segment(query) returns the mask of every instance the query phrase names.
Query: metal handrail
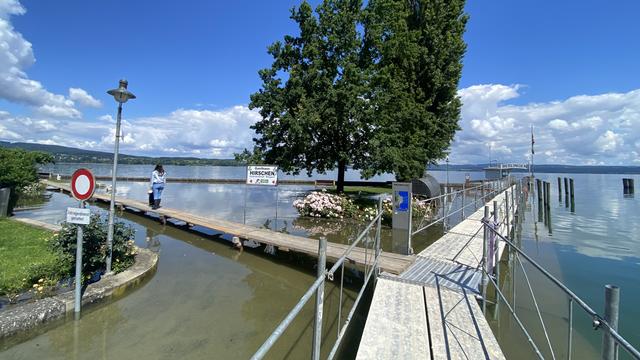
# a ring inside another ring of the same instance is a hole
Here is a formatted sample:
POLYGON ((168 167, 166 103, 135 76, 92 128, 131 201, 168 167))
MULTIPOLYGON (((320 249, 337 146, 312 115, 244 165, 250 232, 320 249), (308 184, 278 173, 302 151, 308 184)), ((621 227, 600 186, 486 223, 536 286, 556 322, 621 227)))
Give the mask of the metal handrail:
MULTIPOLYGON (((506 237, 494 230, 494 234, 507 244, 512 249, 513 249, 544 275, 548 279, 561 289, 569 298, 571 301, 575 301, 583 310, 597 322, 597 328, 602 328, 611 335, 618 345, 622 346, 625 350, 636 359, 640 360, 640 352, 636 349, 615 330, 611 327, 605 319, 595 311, 584 301, 574 293, 560 281, 552 275, 523 251, 514 244, 506 237)), ((490 229, 492 228, 490 224, 486 219, 482 219, 481 222, 490 229)))
MULTIPOLYGON (((355 241, 346 249, 343 254, 336 262, 330 270, 325 270, 322 276, 317 277, 314 282, 305 293, 294 307, 276 328, 269 337, 254 354, 251 359, 256 360, 262 359, 281 336, 312 296, 320 287, 324 285, 327 279, 333 282, 333 276, 339 267, 343 266, 349 255, 355 248, 357 244, 361 242, 376 223, 379 229, 384 211, 382 207, 382 197, 379 201, 377 214, 357 237, 355 241)), ((344 327, 339 327, 340 331, 328 358, 332 359, 335 355, 340 344, 366 288, 373 274, 377 274, 381 242, 380 231, 377 231, 375 242, 376 250, 375 255, 372 255, 372 263, 367 272, 365 256, 365 279, 361 289, 357 296, 345 321, 344 327)), ((342 295, 342 281, 340 291, 342 295)), ((340 310, 342 305, 340 302, 339 308, 340 310)), ((318 331, 317 327, 314 331, 318 331)), ((367 249, 365 246, 365 253, 367 249)))
MULTIPOLYGON (((460 212, 464 209, 473 205, 476 206, 475 202, 468 202, 470 203, 459 208, 452 212, 450 212, 443 216, 436 219, 424 226, 419 228, 411 233, 412 237, 413 236, 440 222, 460 212)), ((417 201, 418 203, 431 201, 440 198, 440 197, 453 194, 454 193, 448 193, 439 196, 424 200, 417 201)), ((497 190, 492 190, 483 196, 483 199, 501 191, 505 189, 495 189, 497 190)), ((470 190, 474 188, 465 189, 465 190, 470 190)))

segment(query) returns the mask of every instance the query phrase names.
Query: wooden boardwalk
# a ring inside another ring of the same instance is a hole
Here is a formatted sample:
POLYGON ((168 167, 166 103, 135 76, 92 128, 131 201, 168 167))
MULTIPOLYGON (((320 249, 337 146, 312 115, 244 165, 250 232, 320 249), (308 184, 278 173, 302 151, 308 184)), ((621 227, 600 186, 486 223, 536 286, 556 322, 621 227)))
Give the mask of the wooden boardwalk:
MULTIPOLYGON (((378 279, 356 359, 505 359, 501 349, 484 316, 476 298, 479 294, 479 288, 482 275, 480 271, 483 249, 483 234, 481 220, 485 214, 482 207, 418 255, 416 261, 400 275, 382 274, 378 279)), ((499 218, 504 219, 504 199, 507 192, 514 191, 514 186, 494 198, 499 202, 499 218)), ((500 233, 507 234, 507 226, 500 226, 500 233)), ((504 250, 504 244, 499 244, 499 258, 504 250)), ((510 217, 510 229, 514 220, 510 217)), ((492 200, 487 205, 492 206, 492 200)))
MULTIPOLYGON (((150 213, 185 222, 190 226, 199 226, 248 240, 252 240, 265 245, 271 245, 283 251, 290 251, 303 253, 317 258, 319 240, 286 234, 266 229, 219 219, 192 214, 179 210, 162 207, 156 210, 151 210, 147 203, 130 199, 118 197, 116 201, 116 206, 127 208, 139 213, 150 213)), ((393 274, 399 274, 407 268, 415 261, 416 257, 383 252, 379 261, 381 270, 393 274)), ((370 265, 372 260, 372 252, 356 246, 348 258, 358 266, 370 265)), ((343 256, 349 245, 328 243, 327 250, 327 260, 335 260, 343 256)), ((57 189, 66 193, 70 193, 70 186, 68 185, 44 180, 43 182, 51 188, 57 189)), ((110 194, 94 194, 92 199, 106 203, 110 203, 110 194)))

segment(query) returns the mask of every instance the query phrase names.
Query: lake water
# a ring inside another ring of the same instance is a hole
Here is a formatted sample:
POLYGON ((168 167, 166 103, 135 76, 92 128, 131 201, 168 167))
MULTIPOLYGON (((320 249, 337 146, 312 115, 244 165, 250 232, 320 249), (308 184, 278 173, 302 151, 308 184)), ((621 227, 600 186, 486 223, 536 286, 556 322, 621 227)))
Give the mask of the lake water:
MULTIPOLYGON (((638 181, 638 176, 604 174, 540 174, 536 177, 551 184, 551 221, 549 227, 538 215, 537 199, 533 192, 524 211, 524 219, 517 239, 525 252, 584 300, 599 314, 604 314, 604 286, 609 283, 621 287, 619 333, 637 348, 640 348, 640 264, 640 206, 636 198, 623 196, 622 177, 631 177, 638 181), (575 190, 575 213, 565 206, 564 187, 561 202, 558 197, 557 177, 573 178, 575 190)), ((567 350, 569 304, 565 295, 523 260, 530 281, 544 321, 548 328, 551 342, 556 358, 566 358, 567 350)), ((516 310, 523 319, 545 357, 552 358, 524 276, 519 266, 515 264, 516 310)), ((593 330, 590 318, 574 303, 573 309, 574 325, 573 359, 600 359, 602 332, 593 330)), ((513 357, 520 359, 535 358, 508 311, 503 304, 497 321, 492 322, 493 327, 499 335, 504 350, 513 357)), ((508 299, 512 301, 513 286, 511 269, 507 268, 508 256, 504 258, 503 286, 508 299)), ((620 349, 620 359, 629 358, 620 349)))
MULTIPOLYGON (((147 284, 116 302, 88 310, 80 322, 70 321, 20 343, 6 343, 0 346, 0 359, 65 358, 248 358, 266 338, 313 281, 312 264, 247 252, 239 253, 229 248, 223 238, 164 227, 148 219, 124 213, 124 218, 137 229, 136 244, 161 252, 158 272, 147 284)), ((558 174, 540 174, 538 178, 551 182, 551 230, 537 219, 537 203, 529 200, 517 238, 525 251, 602 314, 605 283, 621 286, 620 333, 636 347, 640 346, 640 312, 636 304, 640 303, 640 221, 638 200, 622 196, 622 175, 558 174), (557 197, 557 175, 575 179, 575 213, 571 212, 557 197)), ((278 220, 275 219, 275 190, 225 184, 168 184, 163 202, 166 206, 240 222, 245 218, 242 206, 247 196, 246 223, 313 237, 327 235, 330 241, 347 241, 364 225, 359 223, 315 222, 298 218, 291 202, 313 188, 308 186, 280 186, 278 192, 278 220)), ((563 358, 566 350, 568 303, 552 285, 534 272, 524 261, 525 266, 550 333, 556 357, 563 358)), ((314 305, 309 305, 275 348, 270 358, 308 358, 314 305)), ((519 359, 535 358, 504 306, 491 323, 507 356, 519 359)), ((601 332, 592 330, 589 319, 574 305, 574 359, 599 358, 601 332)), ((516 273, 516 307, 546 356, 550 355, 521 271, 516 273)), ((31 217, 54 223, 62 221, 65 207, 75 205, 75 200, 54 192, 41 208, 20 212, 18 216, 31 217)), ((244 168, 186 167, 166 167, 170 177, 244 178, 244 168)), ((327 325, 325 330, 334 334, 338 297, 336 289, 328 285, 327 325)), ((147 183, 121 183, 118 188, 119 195, 144 199, 147 183)), ((118 174, 122 176, 144 176, 152 167, 124 164, 118 174)), ((434 226, 433 231, 417 242, 416 251, 429 245, 443 230, 434 226)), ((81 165, 89 167, 98 175, 110 175, 109 165, 81 165)), ((53 171, 69 175, 78 165, 56 165, 53 171)), ((505 270, 502 283, 512 302, 509 271, 505 270)), ((449 172, 450 182, 463 182, 465 172, 449 172)), ((446 181, 446 172, 431 172, 440 181, 446 181)), ((347 179, 357 180, 357 173, 347 172, 347 179)), ((471 179, 480 179, 483 174, 470 172, 471 179)), ((346 299, 353 302, 355 287, 346 299)), ((382 246, 390 248, 388 239, 382 246)), ((376 180, 392 180, 383 176, 376 180)))

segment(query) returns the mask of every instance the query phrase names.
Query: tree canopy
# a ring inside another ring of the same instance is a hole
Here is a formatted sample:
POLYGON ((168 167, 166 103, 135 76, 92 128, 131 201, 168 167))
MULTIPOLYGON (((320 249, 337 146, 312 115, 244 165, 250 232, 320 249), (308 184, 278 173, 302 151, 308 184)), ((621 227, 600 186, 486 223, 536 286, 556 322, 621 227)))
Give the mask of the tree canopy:
POLYGON ((237 157, 279 165, 282 170, 297 174, 300 170, 324 172, 338 168, 338 191, 342 191, 345 171, 348 165, 361 170, 364 178, 391 171, 403 181, 421 175, 427 164, 443 157, 455 133, 460 112, 460 102, 456 95, 465 47, 462 37, 466 23, 463 0, 370 0, 364 8, 361 0, 324 0, 314 11, 306 1, 291 11, 291 17, 299 26, 298 36, 288 35, 267 48, 274 60, 271 67, 259 71, 263 87, 251 96, 250 108, 258 108, 263 119, 252 126, 256 133, 253 153, 247 151, 237 157))

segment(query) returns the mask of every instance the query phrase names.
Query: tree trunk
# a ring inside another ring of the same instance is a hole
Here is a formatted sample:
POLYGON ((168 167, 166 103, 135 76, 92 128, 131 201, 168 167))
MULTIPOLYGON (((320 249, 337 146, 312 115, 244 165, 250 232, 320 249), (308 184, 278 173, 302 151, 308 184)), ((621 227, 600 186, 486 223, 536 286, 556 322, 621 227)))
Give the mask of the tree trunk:
POLYGON ((339 160, 338 163, 338 177, 336 186, 337 188, 337 192, 339 193, 343 193, 344 191, 344 179, 346 167, 346 161, 344 160, 339 160))

